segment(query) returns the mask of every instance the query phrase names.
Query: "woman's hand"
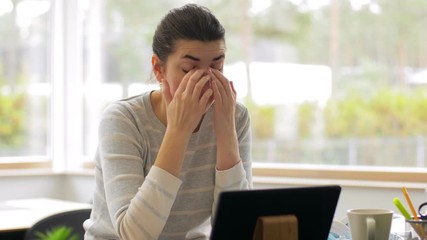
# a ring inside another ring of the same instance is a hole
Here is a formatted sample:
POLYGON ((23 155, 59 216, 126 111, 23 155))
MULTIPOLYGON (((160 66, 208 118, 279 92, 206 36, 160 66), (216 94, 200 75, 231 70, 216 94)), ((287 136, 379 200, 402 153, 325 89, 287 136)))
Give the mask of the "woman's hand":
POLYGON ((211 88, 203 92, 204 87, 211 79, 211 75, 204 75, 205 71, 201 70, 192 70, 185 75, 173 96, 170 91, 170 87, 167 81, 163 81, 163 95, 166 102, 167 128, 177 130, 181 130, 190 135, 197 127, 205 111, 206 107, 210 104, 209 101, 213 93, 211 88))
POLYGON ((166 131, 155 162, 155 165, 167 171, 177 177, 180 175, 181 170, 186 148, 192 133, 198 125, 203 115, 213 93, 212 89, 202 90, 205 85, 210 81, 210 76, 203 76, 203 71, 197 70, 193 70, 185 75, 173 96, 170 90, 170 86, 166 80, 163 81, 163 88, 162 92, 166 105, 166 112, 167 124, 166 131))
POLYGON ((217 170, 223 170, 228 169, 232 167, 240 161, 237 136, 235 125, 236 92, 232 83, 219 71, 215 69, 210 69, 209 74, 212 79, 211 81, 213 93, 215 101, 214 106, 214 121, 217 140, 217 170))
POLYGON ((214 107, 215 113, 214 112, 215 129, 217 137, 221 138, 229 135, 230 132, 235 132, 235 115, 236 95, 231 82, 219 71, 214 69, 210 69, 210 75, 212 79, 212 85, 213 93, 215 101, 214 107))

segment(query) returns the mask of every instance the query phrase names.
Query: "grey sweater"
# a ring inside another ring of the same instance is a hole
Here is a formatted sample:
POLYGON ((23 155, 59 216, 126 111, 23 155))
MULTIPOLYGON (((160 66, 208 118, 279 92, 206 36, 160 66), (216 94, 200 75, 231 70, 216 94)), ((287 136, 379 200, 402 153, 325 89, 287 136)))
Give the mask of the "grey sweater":
POLYGON ((250 144, 251 135, 249 116, 246 108, 237 102, 236 109, 236 128, 239 144, 239 150, 242 161, 232 168, 224 171, 215 170, 216 158, 216 141, 213 120, 213 106, 206 114, 198 132, 193 133, 186 150, 181 173, 178 178, 160 168, 153 165, 165 132, 166 128, 154 114, 150 100, 150 91, 141 95, 118 101, 109 105, 104 112, 99 128, 99 143, 95 159, 95 178, 96 184, 93 199, 93 208, 90 218, 83 223, 86 230, 85 239, 130 239, 134 240, 151 239, 208 239, 210 231, 210 220, 215 208, 219 192, 226 190, 245 189, 252 188, 250 144))

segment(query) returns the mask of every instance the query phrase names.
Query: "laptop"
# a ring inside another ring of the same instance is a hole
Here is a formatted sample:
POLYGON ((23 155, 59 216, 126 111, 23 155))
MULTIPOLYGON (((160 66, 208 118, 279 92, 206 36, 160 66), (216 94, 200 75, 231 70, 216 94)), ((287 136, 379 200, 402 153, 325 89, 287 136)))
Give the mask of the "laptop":
POLYGON ((289 188, 258 189, 252 190, 228 191, 220 193, 217 207, 210 238, 212 240, 225 240, 229 239, 250 240, 252 239, 258 217, 264 216, 295 215, 298 222, 298 240, 327 240, 330 230, 341 190, 341 187, 337 185, 326 185, 324 186, 289 188))

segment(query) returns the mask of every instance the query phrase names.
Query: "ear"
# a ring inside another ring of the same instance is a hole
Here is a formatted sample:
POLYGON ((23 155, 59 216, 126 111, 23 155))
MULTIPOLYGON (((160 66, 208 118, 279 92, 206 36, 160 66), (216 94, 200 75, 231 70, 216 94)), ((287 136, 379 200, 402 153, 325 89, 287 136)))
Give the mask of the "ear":
POLYGON ((152 69, 155 76, 157 80, 157 81, 161 82, 164 77, 164 71, 163 64, 159 57, 155 54, 153 54, 152 57, 151 61, 152 63, 152 69))

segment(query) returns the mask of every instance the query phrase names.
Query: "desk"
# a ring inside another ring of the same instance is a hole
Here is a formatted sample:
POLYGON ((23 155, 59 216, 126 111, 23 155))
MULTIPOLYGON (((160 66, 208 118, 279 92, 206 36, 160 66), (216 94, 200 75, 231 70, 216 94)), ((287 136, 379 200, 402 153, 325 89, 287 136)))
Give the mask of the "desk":
POLYGON ((46 198, 39 198, 35 199, 24 199, 4 201, 0 202, 0 239, 3 239, 3 235, 9 236, 9 239, 15 238, 11 236, 23 236, 26 230, 39 220, 50 215, 61 212, 71 210, 87 208, 91 208, 91 204, 82 203, 46 198))

